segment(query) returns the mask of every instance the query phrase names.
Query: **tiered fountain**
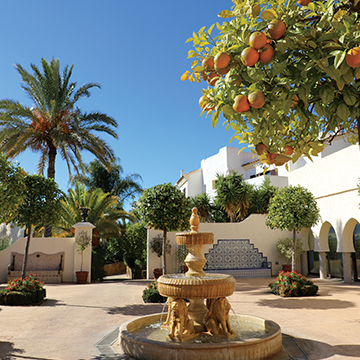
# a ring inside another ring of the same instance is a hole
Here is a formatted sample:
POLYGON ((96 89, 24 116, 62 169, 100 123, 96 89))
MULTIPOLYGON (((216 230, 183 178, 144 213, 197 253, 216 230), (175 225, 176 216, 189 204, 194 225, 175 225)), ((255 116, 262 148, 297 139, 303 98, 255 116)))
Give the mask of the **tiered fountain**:
POLYGON ((195 207, 190 220, 191 232, 176 234, 176 241, 178 245, 186 245, 189 252, 185 262, 189 269, 186 274, 174 274, 161 276, 158 280, 158 288, 161 295, 168 298, 168 315, 157 314, 141 317, 133 320, 122 325, 120 329, 120 341, 124 352, 135 359, 144 360, 166 360, 170 359, 185 360, 198 360, 219 359, 245 360, 264 359, 280 351, 282 346, 282 341, 280 327, 274 322, 251 316, 229 314, 231 307, 226 297, 232 295, 235 289, 235 280, 232 276, 224 274, 206 274, 203 270, 206 260, 203 254, 203 247, 208 244, 213 244, 214 238, 212 233, 198 232, 200 221, 195 207), (189 305, 185 304, 188 299, 189 305))

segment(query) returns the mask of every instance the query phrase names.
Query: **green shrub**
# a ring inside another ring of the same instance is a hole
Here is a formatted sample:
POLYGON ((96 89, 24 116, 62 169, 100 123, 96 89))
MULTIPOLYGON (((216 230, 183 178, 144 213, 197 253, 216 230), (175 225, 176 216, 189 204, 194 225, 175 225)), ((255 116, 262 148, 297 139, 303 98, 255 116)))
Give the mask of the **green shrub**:
POLYGON ((147 303, 162 303, 166 302, 167 298, 162 296, 159 292, 158 289, 157 285, 157 281, 155 281, 151 283, 147 285, 148 286, 144 289, 142 297, 144 302, 147 303))
POLYGON ((22 282, 20 278, 11 281, 8 283, 6 288, 0 292, 0 305, 29 305, 41 303, 46 296, 46 291, 43 287, 44 283, 39 280, 36 275, 30 274, 27 278, 26 276, 22 282))
POLYGON ((105 275, 105 271, 104 267, 105 263, 106 250, 102 245, 98 245, 92 248, 91 276, 91 282, 102 282, 105 275))
POLYGON ((318 286, 301 274, 296 271, 290 272, 280 271, 275 283, 270 283, 269 286, 272 292, 277 295, 284 297, 311 296, 315 296, 318 291, 318 286))

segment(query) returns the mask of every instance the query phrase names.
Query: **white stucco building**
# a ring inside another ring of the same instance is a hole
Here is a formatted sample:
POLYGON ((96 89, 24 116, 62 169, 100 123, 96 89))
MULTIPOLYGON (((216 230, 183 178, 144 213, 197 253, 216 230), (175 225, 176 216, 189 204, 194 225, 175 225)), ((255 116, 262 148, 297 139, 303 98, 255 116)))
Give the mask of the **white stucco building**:
MULTIPOLYGON (((284 166, 276 168, 270 168, 267 173, 273 185, 280 187, 291 185, 300 185, 310 190, 313 194, 320 209, 320 220, 318 224, 308 231, 305 241, 305 247, 309 250, 307 259, 309 272, 315 271, 322 279, 331 276, 343 277, 345 282, 356 280, 360 277, 360 225, 360 212, 359 208, 360 198, 357 190, 360 174, 360 150, 358 145, 351 145, 347 142, 346 137, 339 137, 318 156, 311 160, 304 157, 300 158, 295 164, 290 163, 288 172, 284 166)), ((259 186, 264 178, 263 167, 255 154, 248 152, 239 152, 239 148, 231 147, 224 147, 215 155, 201 161, 201 168, 186 174, 182 170, 180 178, 175 184, 188 198, 206 192, 213 198, 215 194, 214 185, 217 173, 226 175, 233 171, 243 174, 246 181, 259 186)))

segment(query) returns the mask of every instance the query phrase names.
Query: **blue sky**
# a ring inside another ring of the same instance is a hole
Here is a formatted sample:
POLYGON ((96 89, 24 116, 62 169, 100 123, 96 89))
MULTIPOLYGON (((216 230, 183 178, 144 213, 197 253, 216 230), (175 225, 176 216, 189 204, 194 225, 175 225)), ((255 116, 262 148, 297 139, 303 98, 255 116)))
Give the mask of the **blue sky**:
MULTIPOLYGON (((211 125, 210 117, 201 116, 198 101, 205 83, 199 84, 180 81, 181 75, 190 68, 191 61, 187 58, 187 53, 192 47, 191 43, 185 43, 194 31, 222 20, 216 16, 222 10, 231 8, 233 2, 216 0, 200 1, 165 1, 83 0, 69 1, 20 0, 3 2, 0 29, 2 35, 2 49, 0 59, 0 98, 11 98, 31 106, 30 101, 20 87, 21 79, 14 66, 17 62, 30 72, 30 63, 40 66, 41 57, 49 61, 54 57, 60 60, 61 70, 66 65, 74 64, 72 79, 80 86, 88 82, 98 82, 103 89, 93 89, 91 97, 83 100, 79 104, 83 111, 100 110, 115 118, 118 123, 118 141, 103 135, 119 158, 125 174, 138 173, 143 177, 142 187, 148 188, 161 183, 174 183, 179 179, 181 168, 187 172, 199 169, 201 160, 215 154, 224 146, 239 146, 236 142, 228 143, 233 134, 230 129, 227 133, 220 120, 215 130, 211 125)), ((30 173, 35 173, 39 154, 27 151, 17 159, 22 167, 30 173)), ((56 163, 55 179, 63 190, 67 190, 68 182, 66 166, 58 155, 56 163)), ((83 154, 86 162, 92 161, 92 156, 83 154)))

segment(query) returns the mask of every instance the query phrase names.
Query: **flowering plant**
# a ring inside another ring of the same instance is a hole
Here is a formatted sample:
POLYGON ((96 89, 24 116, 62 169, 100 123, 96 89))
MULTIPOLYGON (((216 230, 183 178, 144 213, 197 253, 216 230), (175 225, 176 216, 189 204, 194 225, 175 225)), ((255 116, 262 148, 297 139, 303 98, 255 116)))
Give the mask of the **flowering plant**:
POLYGON ((157 284, 158 285, 157 281, 153 281, 147 285, 143 292, 142 298, 145 303, 165 303, 167 298, 162 296, 159 292, 157 284))
POLYGON ((80 252, 81 256, 81 264, 80 271, 82 271, 83 261, 83 251, 89 246, 92 241, 92 240, 88 234, 88 233, 84 231, 80 231, 79 234, 79 236, 75 238, 76 251, 80 252))
POLYGON ((43 289, 44 282, 43 282, 38 279, 36 274, 31 274, 22 280, 21 279, 21 278, 10 281, 7 285, 4 292, 16 291, 19 292, 26 293, 35 292, 43 289))
POLYGON ((296 271, 288 272, 280 271, 276 280, 275 283, 270 283, 269 286, 274 294, 279 295, 283 297, 306 296, 311 296, 316 295, 318 290, 318 286, 314 284, 311 280, 307 279, 304 275, 300 274, 296 271))

